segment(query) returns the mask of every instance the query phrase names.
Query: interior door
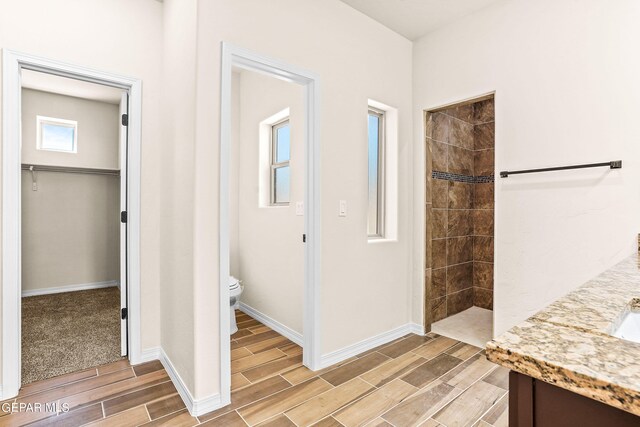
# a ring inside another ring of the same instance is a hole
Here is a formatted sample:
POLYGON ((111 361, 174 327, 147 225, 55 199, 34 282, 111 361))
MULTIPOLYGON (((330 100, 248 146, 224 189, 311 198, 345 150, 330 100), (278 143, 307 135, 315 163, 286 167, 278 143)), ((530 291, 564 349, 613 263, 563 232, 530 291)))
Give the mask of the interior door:
POLYGON ((127 221, 128 189, 127 183, 128 161, 128 94, 123 92, 120 105, 120 180, 120 209, 121 213, 120 236, 120 279, 121 333, 121 356, 128 356, 128 255, 127 251, 128 247, 127 221))

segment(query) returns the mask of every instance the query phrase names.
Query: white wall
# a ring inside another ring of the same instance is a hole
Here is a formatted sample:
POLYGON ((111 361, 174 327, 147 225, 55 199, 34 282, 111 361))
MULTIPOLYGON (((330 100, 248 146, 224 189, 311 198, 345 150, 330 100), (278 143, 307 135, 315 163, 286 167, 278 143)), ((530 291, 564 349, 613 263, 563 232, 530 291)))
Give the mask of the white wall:
POLYGON ((229 248, 230 274, 236 277, 240 276, 239 235, 239 219, 238 215, 240 194, 239 187, 240 151, 240 114, 241 101, 240 94, 241 72, 234 70, 232 74, 231 101, 231 127, 232 125, 231 136, 230 170, 229 191, 229 248))
POLYGON ((143 80, 142 152, 141 179, 142 192, 141 267, 141 296, 142 300, 141 337, 143 350, 158 346, 160 342, 159 266, 158 259, 160 209, 158 202, 163 190, 158 184, 162 171, 158 166, 160 154, 159 143, 161 136, 160 98, 162 92, 160 84, 162 64, 162 3, 152 0, 115 0, 100 2, 89 2, 74 0, 59 0, 55 2, 44 0, 26 0, 20 1, 0 0, 0 48, 7 48, 102 70, 136 77, 143 80))
POLYGON ((337 0, 279 0, 276 8, 272 2, 223 0, 215 2, 203 1, 198 2, 198 36, 196 112, 194 237, 194 311, 196 357, 196 396, 206 396, 218 392, 219 376, 219 337, 214 336, 218 322, 218 229, 220 65, 220 41, 226 41, 310 70, 318 74, 321 80, 320 132, 321 136, 322 278, 320 285, 321 352, 325 354, 406 324, 409 320, 409 288, 412 238, 410 201, 411 197, 411 46, 410 42, 337 0), (367 101, 369 97, 399 109, 399 229, 397 242, 368 244, 366 229, 367 187, 367 101), (339 199, 348 200, 350 212, 346 218, 337 217, 339 199))
MULTIPOLYGON (((607 2, 596 0, 515 0, 499 3, 421 38, 414 45, 414 152, 415 186, 414 295, 422 295, 423 221, 422 217, 424 164, 422 111, 496 90, 496 171, 618 160, 623 160, 623 170, 594 169, 496 178, 495 255, 495 333, 499 334, 559 297, 635 251, 640 222, 640 131, 637 122, 640 112, 640 57, 637 53, 637 42, 640 38, 640 3, 630 0, 607 2)), ((419 318, 417 303, 413 311, 415 320, 419 318)))
MULTIPOLYGON (((193 395, 196 389, 196 358, 201 351, 194 340, 195 329, 204 327, 195 321, 197 296, 194 289, 194 230, 193 226, 194 212, 194 164, 196 73, 196 22, 197 0, 164 1, 163 82, 162 138, 158 140, 158 148, 162 155, 159 168, 162 172, 159 182, 162 189, 161 206, 160 248, 161 326, 161 346, 193 395)), ((213 341, 217 333, 211 326, 205 333, 207 339, 213 341)), ((214 301, 201 301, 208 307, 214 301)), ((217 241, 213 240, 208 243, 215 246, 217 241)), ((212 161, 208 167, 216 167, 212 161)))
POLYGON ((120 280, 120 217, 120 179, 116 176, 47 172, 37 172, 38 191, 31 191, 32 178, 30 171, 22 171, 22 291, 120 280))
POLYGON ((238 234, 230 233, 230 239, 232 274, 243 281, 244 289, 241 300, 251 307, 302 335, 304 274, 304 244, 301 239, 304 229, 304 217, 295 215, 295 202, 304 200, 304 119, 303 92, 301 86, 249 71, 244 71, 233 82, 239 86, 239 110, 231 120, 239 125, 239 146, 233 149, 235 155, 232 164, 230 185, 237 192, 231 196, 237 199, 237 204, 231 203, 230 216, 231 231, 236 230, 238 234), (290 107, 291 149, 290 169, 291 173, 290 188, 291 203, 287 206, 261 206, 259 202, 262 196, 259 184, 261 171, 268 165, 268 159, 260 158, 261 145, 269 142, 260 140, 260 122, 290 107))
POLYGON ((22 89, 22 162, 32 164, 81 167, 88 168, 119 169, 119 105, 28 89, 22 89), (43 116, 78 121, 78 128, 77 153, 66 153, 42 150, 37 149, 37 115, 43 116))

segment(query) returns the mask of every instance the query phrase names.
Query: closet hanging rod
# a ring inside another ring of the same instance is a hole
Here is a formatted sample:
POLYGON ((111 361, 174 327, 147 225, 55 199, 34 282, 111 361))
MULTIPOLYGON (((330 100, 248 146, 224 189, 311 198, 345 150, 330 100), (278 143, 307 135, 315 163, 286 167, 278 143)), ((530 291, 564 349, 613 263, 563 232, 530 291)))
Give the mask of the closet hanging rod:
POLYGON ((565 166, 545 168, 523 170, 511 171, 500 171, 500 178, 506 178, 510 175, 531 173, 546 172, 563 170, 578 169, 600 167, 608 167, 611 169, 622 169, 622 161, 620 160, 606 162, 586 164, 565 166))
POLYGON ((90 174, 103 175, 116 176, 120 176, 120 171, 111 169, 83 168, 79 167, 59 166, 40 165, 32 164, 22 164, 21 167, 22 170, 32 170, 38 172, 40 171, 45 172, 54 172, 71 173, 90 174))

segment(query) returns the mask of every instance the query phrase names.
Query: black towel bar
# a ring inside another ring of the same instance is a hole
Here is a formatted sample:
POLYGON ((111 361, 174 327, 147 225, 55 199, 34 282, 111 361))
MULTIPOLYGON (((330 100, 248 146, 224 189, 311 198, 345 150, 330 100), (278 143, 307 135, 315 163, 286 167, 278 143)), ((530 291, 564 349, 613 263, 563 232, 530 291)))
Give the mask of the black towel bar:
POLYGON ((599 167, 608 167, 611 169, 622 169, 622 160, 617 160, 615 161, 597 163, 577 165, 566 166, 546 168, 533 169, 513 171, 500 171, 500 178, 505 178, 510 175, 531 173, 544 172, 557 171, 562 170, 577 169, 599 167))

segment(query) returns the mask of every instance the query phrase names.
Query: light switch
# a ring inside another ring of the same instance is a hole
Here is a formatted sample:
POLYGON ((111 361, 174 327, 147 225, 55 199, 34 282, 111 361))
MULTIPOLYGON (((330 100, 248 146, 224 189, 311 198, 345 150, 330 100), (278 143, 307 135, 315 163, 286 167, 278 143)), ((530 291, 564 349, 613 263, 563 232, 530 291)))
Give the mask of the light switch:
POLYGON ((295 207, 295 212, 296 216, 303 216, 304 214, 304 202, 296 202, 295 207))
POLYGON ((347 201, 345 200, 340 200, 339 203, 339 216, 342 217, 346 217, 347 215, 347 201))

